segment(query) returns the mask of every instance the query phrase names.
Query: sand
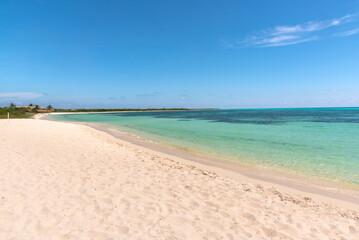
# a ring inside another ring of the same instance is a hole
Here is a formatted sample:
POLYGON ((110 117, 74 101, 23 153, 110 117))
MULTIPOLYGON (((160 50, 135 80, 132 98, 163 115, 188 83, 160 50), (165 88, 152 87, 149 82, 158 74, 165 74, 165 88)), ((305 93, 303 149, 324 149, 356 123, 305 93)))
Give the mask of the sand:
POLYGON ((255 182, 248 178, 230 178, 216 172, 204 170, 199 166, 148 149, 142 148, 86 126, 77 124, 28 119, 29 120, 0 120, 0 239, 77 239, 202 239, 359 239, 359 213, 342 203, 332 204, 301 194, 288 193, 283 189, 255 182))

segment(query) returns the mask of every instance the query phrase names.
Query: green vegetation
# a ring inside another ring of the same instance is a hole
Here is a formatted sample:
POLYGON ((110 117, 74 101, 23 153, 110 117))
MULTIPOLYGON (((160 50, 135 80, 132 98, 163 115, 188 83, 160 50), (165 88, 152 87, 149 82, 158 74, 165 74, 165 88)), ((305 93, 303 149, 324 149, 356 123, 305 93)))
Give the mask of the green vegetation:
POLYGON ((30 111, 26 108, 16 108, 15 104, 11 103, 9 107, 6 107, 0 108, 0 119, 7 118, 9 112, 10 118, 29 118, 33 116, 38 112, 34 111, 30 111))
POLYGON ((182 111, 189 110, 191 109, 181 108, 156 108, 138 109, 123 108, 121 109, 54 109, 55 112, 112 112, 131 111, 182 111))
POLYGON ((191 109, 181 108, 158 108, 136 109, 124 108, 120 109, 116 108, 117 109, 55 109, 50 105, 47 106, 46 109, 37 105, 34 106, 31 102, 27 107, 16 107, 16 105, 12 103, 7 107, 0 108, 0 119, 3 118, 1 119, 7 118, 7 114, 9 113, 10 114, 10 118, 29 118, 33 116, 38 113, 55 112, 110 112, 133 111, 180 111, 189 110, 191 109))

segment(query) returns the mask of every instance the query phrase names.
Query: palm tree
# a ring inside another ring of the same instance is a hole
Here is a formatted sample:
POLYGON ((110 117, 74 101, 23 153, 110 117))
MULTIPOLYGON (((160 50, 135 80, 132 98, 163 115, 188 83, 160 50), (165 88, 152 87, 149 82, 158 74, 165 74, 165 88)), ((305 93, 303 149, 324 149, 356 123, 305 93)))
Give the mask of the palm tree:
POLYGON ((13 103, 10 103, 10 108, 13 108, 17 106, 13 103))
POLYGON ((50 105, 48 105, 47 108, 49 110, 53 109, 54 108, 50 105))
POLYGON ((31 104, 30 102, 29 106, 33 106, 32 102, 31 104))

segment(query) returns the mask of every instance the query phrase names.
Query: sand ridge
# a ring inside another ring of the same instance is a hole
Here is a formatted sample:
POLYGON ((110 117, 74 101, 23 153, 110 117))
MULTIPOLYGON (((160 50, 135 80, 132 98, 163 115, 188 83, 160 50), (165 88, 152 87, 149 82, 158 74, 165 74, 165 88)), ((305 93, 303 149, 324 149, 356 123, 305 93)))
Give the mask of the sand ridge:
POLYGON ((102 132, 80 125, 40 120, 0 120, 0 239, 354 239, 359 239, 359 214, 355 211, 316 201, 306 196, 292 195, 276 189, 263 186, 252 182, 240 181, 220 176, 213 172, 202 170, 197 167, 177 162, 154 153, 150 153, 102 132))

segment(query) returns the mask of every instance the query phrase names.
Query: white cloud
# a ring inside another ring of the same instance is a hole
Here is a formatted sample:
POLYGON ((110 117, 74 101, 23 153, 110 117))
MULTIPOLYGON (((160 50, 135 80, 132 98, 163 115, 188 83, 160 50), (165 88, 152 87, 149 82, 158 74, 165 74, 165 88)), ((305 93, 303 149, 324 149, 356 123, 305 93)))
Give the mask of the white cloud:
POLYGON ((359 28, 355 28, 357 29, 354 29, 338 33, 337 36, 342 36, 342 37, 354 35, 359 33, 359 28))
POLYGON ((225 39, 219 39, 219 41, 222 47, 227 48, 233 48, 235 46, 232 42, 224 40, 225 39))
POLYGON ((261 44, 274 44, 283 42, 287 41, 291 41, 298 38, 298 36, 290 35, 281 35, 277 36, 264 39, 256 43, 261 44))
POLYGON ((311 37, 313 38, 308 38, 300 39, 293 41, 279 41, 274 43, 266 44, 265 47, 271 47, 280 46, 293 45, 295 44, 307 42, 318 39, 317 37, 311 37))
MULTIPOLYGON (((355 15, 348 15, 335 19, 320 21, 310 21, 305 23, 294 25, 285 25, 277 26, 252 34, 243 40, 239 41, 230 41, 222 39, 220 40, 223 47, 231 48, 242 47, 269 47, 290 45, 317 40, 324 37, 331 36, 339 36, 339 35, 334 32, 343 31, 342 26, 351 22, 355 22, 355 15)), ((340 36, 348 36, 353 35, 359 33, 359 29, 353 29, 353 30, 342 32, 340 36)))
POLYGON ((0 98, 13 99, 33 99, 41 97, 46 95, 47 94, 32 92, 13 92, 11 93, 0 93, 0 98))
POLYGON ((272 30, 271 30, 273 35, 279 35, 291 33, 310 32, 318 31, 326 29, 331 27, 336 26, 349 21, 355 16, 353 15, 346 15, 346 16, 336 19, 321 21, 311 21, 303 24, 299 24, 294 26, 277 26, 272 30))

